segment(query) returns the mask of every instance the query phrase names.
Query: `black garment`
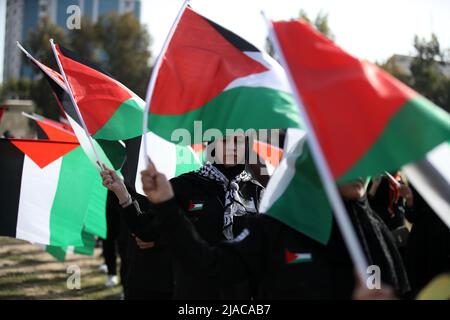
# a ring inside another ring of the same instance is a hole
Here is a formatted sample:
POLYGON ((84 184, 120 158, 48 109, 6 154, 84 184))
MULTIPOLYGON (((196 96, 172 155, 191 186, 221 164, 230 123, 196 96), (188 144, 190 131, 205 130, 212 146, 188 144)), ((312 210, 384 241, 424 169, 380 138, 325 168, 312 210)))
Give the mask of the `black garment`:
POLYGON ((122 285, 125 285, 127 263, 126 255, 127 241, 126 236, 127 230, 125 225, 121 218, 120 211, 121 213, 121 208, 115 195, 109 190, 107 194, 106 211, 107 235, 106 239, 102 240, 103 252, 104 259, 108 269, 108 275, 117 275, 116 265, 117 267, 117 254, 118 252, 121 262, 120 273, 120 277, 122 285))
MULTIPOLYGON (((133 235, 129 228, 127 228, 127 261, 126 286, 124 292, 125 300, 159 300, 173 297, 173 281, 172 262, 169 252, 158 243, 153 248, 145 249, 139 248, 133 235)), ((148 211, 149 203, 147 198, 135 193, 132 197, 137 200, 141 208, 148 211)), ((153 235, 142 231, 138 236, 143 241, 148 242, 154 240, 153 235)), ((126 213, 124 216, 124 210, 121 208, 122 219, 126 220, 126 213)))
POLYGON ((406 214, 406 218, 413 224, 408 241, 406 257, 406 264, 414 296, 435 277, 440 274, 446 272, 450 272, 450 231, 446 224, 439 218, 415 189, 413 189, 414 201, 414 208, 406 214))
MULTIPOLYGON (((193 172, 179 176, 171 180, 177 202, 202 238, 210 245, 215 245, 225 239, 222 231, 224 223, 224 204, 225 192, 223 186, 219 183, 200 176, 193 172), (197 210, 192 210, 193 205, 197 205, 197 210)), ((180 265, 179 261, 173 260, 173 267, 175 284, 174 299, 238 299, 251 297, 251 285, 247 283, 236 283, 230 287, 227 283, 220 287, 180 265)), ((134 206, 131 205, 125 209, 123 215, 132 231, 140 238, 145 236, 149 240, 154 240, 158 246, 164 247, 166 243, 159 236, 159 227, 154 218, 154 207, 147 211, 142 209, 143 214, 139 215, 134 206)), ((241 182, 239 186, 240 192, 245 199, 253 199, 256 208, 258 207, 260 194, 263 188, 255 181, 251 180, 246 182, 241 182)), ((233 232, 236 237, 246 225, 246 216, 234 216, 233 232)), ((243 166, 225 168, 221 166, 217 166, 228 178, 232 178, 243 171, 243 166)), ((230 269, 229 274, 234 272, 230 269)))
POLYGON ((328 246, 323 245, 307 237, 284 224, 266 215, 259 215, 247 218, 247 226, 239 236, 233 241, 225 241, 213 246, 204 241, 174 200, 158 205, 158 218, 160 225, 162 238, 167 242, 171 251, 184 268, 210 282, 219 285, 236 283, 251 279, 257 289, 254 293, 254 299, 319 299, 350 298, 354 283, 353 268, 347 253, 341 242, 335 226, 328 246), (292 263, 288 258, 289 253, 311 254, 312 262, 292 263))
MULTIPOLYGON (((266 215, 258 215, 254 217, 248 217, 246 227, 235 240, 222 242, 214 246, 205 241, 186 217, 176 200, 172 199, 168 202, 157 205, 155 209, 157 222, 161 233, 161 241, 165 241, 176 259, 186 269, 217 285, 236 283, 249 279, 259 288, 253 298, 260 299, 350 299, 354 286, 354 269, 340 234, 334 222, 328 245, 323 245, 307 237, 286 225, 266 215), (293 254, 310 254, 311 261, 294 263, 288 258, 293 254)), ((401 261, 395 247, 389 238, 390 234, 380 219, 367 209, 367 200, 362 198, 361 202, 350 202, 346 204, 361 240, 365 241, 364 250, 370 250, 369 261, 380 266, 382 279, 392 284, 399 283, 399 291, 407 289, 407 282, 401 274, 391 281, 391 268, 393 263, 394 272, 401 272, 401 261)))
POLYGON ((380 268, 382 282, 388 284, 393 287, 398 297, 404 297, 411 290, 405 267, 401 256, 396 244, 396 242, 387 226, 379 216, 370 207, 366 197, 356 201, 346 202, 346 208, 358 235, 369 265, 376 265, 380 268))
MULTIPOLYGON (((390 187, 389 178, 383 177, 378 187, 374 197, 368 197, 371 208, 375 211, 384 222, 390 230, 394 230, 400 227, 405 227, 405 212, 407 209, 404 204, 402 200, 391 204, 392 199, 390 199, 390 187), (391 206, 392 213, 389 212, 389 207, 391 206)), ((371 185, 370 183, 368 189, 370 189, 371 185)))

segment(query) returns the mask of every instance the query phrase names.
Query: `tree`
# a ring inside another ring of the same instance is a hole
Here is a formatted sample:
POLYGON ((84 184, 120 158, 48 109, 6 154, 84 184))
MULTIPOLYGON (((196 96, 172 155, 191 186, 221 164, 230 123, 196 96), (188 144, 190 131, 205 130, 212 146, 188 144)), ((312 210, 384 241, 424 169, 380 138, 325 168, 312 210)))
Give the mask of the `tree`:
POLYGON ((18 80, 16 79, 12 79, 4 83, 0 89, 0 102, 7 99, 30 99, 32 88, 33 90, 33 82, 28 79, 22 79, 18 80))
POLYGON ((99 40, 102 49, 100 53, 105 57, 100 65, 117 79, 141 97, 145 97, 147 85, 150 77, 150 67, 149 62, 151 55, 149 48, 151 41, 150 36, 147 31, 132 14, 118 15, 114 13, 101 17, 97 25, 97 29, 99 40))
POLYGON ((98 38, 98 29, 96 25, 88 18, 83 18, 81 22, 81 28, 72 30, 68 33, 68 41, 70 45, 70 49, 75 52, 81 57, 90 61, 94 62, 98 60, 96 54, 101 46, 101 43, 98 38))
POLYGON ((430 41, 415 36, 414 41, 414 46, 417 53, 411 64, 410 68, 413 80, 412 86, 419 92, 437 104, 450 111, 450 102, 448 98, 448 93, 449 79, 445 77, 441 69, 447 63, 444 59, 444 54, 441 49, 436 35, 432 34, 430 41))
POLYGON ((320 11, 314 19, 314 21, 311 20, 305 10, 301 9, 298 18, 305 20, 305 21, 314 26, 317 30, 330 39, 334 41, 335 40, 335 36, 332 32, 330 27, 329 26, 328 19, 329 15, 327 13, 320 11))
MULTIPOLYGON (((24 45, 27 50, 37 59, 46 65, 56 70, 59 70, 53 54, 49 40, 53 38, 56 43, 66 46, 68 42, 68 38, 63 29, 55 25, 45 17, 39 24, 37 28, 29 33, 24 45)), ((52 94, 51 87, 43 77, 38 69, 32 66, 32 68, 34 75, 29 98, 35 102, 37 111, 45 116, 58 121, 61 112, 52 94)), ((29 65, 32 65, 28 58, 22 55, 24 62, 29 65)))
POLYGON ((432 101, 439 106, 450 112, 450 78, 444 74, 443 67, 450 65, 448 50, 442 50, 436 35, 432 34, 430 40, 415 36, 414 41, 414 46, 416 53, 412 60, 409 69, 411 74, 406 74, 399 69, 392 57, 380 66, 392 75, 432 101))
MULTIPOLYGON (((55 70, 59 70, 50 46, 49 40, 53 38, 55 42, 75 52, 81 57, 96 63, 116 79, 124 84, 141 97, 145 97, 146 90, 151 69, 149 63, 151 55, 149 50, 150 42, 150 35, 144 26, 140 25, 139 21, 131 14, 120 15, 116 14, 111 14, 100 17, 99 21, 95 23, 88 19, 82 19, 81 28, 72 30, 66 33, 63 29, 53 24, 47 19, 43 19, 37 28, 30 33, 24 45, 38 60, 55 70)), ((36 102, 38 112, 47 117, 57 120, 62 113, 54 100, 50 87, 39 71, 33 67, 35 74, 29 92, 29 97, 36 102)), ((9 90, 15 90, 12 85, 3 90, 3 94, 9 90)), ((24 57, 24 61, 29 64, 28 58, 24 57)))

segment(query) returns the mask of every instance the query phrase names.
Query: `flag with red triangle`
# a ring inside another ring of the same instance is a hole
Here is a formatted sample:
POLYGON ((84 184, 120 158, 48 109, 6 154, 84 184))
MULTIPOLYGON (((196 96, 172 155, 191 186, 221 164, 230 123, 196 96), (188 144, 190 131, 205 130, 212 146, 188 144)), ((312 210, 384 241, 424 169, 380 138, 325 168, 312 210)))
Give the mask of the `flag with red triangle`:
POLYGON ((287 249, 285 249, 285 260, 286 264, 293 264, 300 263, 311 262, 312 260, 312 254, 310 253, 299 253, 291 251, 287 249))
POLYGON ((37 131, 37 137, 39 140, 43 140, 64 141, 78 143, 78 140, 72 130, 67 130, 67 126, 59 122, 55 121, 36 114, 21 113, 25 116, 35 121, 37 125, 36 127, 37 131))
MULTIPOLYGON (((89 133, 93 137, 97 139, 114 140, 124 140, 140 136, 142 135, 143 110, 145 102, 125 86, 116 80, 107 72, 97 65, 79 56, 74 52, 59 45, 55 45, 57 55, 63 69, 75 101, 89 133)), ((63 107, 72 120, 76 121, 81 127, 81 122, 75 111, 73 104, 63 104, 63 107)))
POLYGON ((203 142, 202 137, 196 134, 195 121, 201 121, 202 130, 219 129, 224 136, 227 129, 272 129, 300 127, 300 119, 284 71, 276 61, 242 38, 187 7, 181 16, 167 49, 163 54, 161 66, 157 72, 155 85, 150 104, 148 128, 170 142, 173 131, 182 128, 189 132, 192 140, 178 142, 195 144, 203 142))
MULTIPOLYGON (((61 111, 63 113, 70 124, 71 128, 84 151, 95 167, 97 167, 97 157, 92 147, 88 137, 82 126, 80 119, 73 104, 63 78, 59 73, 43 64, 32 56, 19 44, 18 45, 22 51, 40 71, 49 84, 51 88, 57 104, 61 111)), ((108 166, 117 169, 122 165, 125 157, 125 151, 123 145, 117 141, 113 141, 98 139, 93 139, 92 142, 94 145, 95 150, 100 160, 108 166)), ((46 121, 47 125, 50 121, 46 121)), ((95 114, 94 110, 91 111, 95 114)))
MULTIPOLYGON (((121 167, 126 156, 126 164, 123 171, 125 179, 130 186, 134 186, 137 192, 143 194, 139 172, 144 169, 146 156, 143 151, 142 126, 143 107, 141 111, 140 120, 136 118, 136 108, 123 105, 120 109, 121 117, 115 117, 113 122, 106 126, 112 130, 119 130, 107 137, 102 135, 94 134, 93 142, 103 162, 117 169, 121 167), (122 135, 121 131, 123 126, 128 128, 137 127, 135 133, 122 135), (120 142, 113 139, 125 139, 126 155, 120 142)), ((201 164, 197 156, 190 146, 178 146, 163 139, 151 132, 147 132, 147 143, 149 149, 159 151, 152 154, 152 160, 159 169, 169 179, 173 177, 199 168, 201 164)), ((41 63, 33 57, 23 48, 19 46, 26 55, 42 73, 50 85, 59 106, 66 116, 78 140, 91 161, 95 163, 96 159, 71 99, 62 77, 59 73, 41 63)), ((80 68, 72 77, 79 76, 76 82, 78 92, 84 90, 98 96, 106 97, 110 94, 112 98, 129 94, 131 91, 122 85, 93 68, 93 64, 79 58, 77 63, 84 63, 86 67, 80 68), (80 79, 95 78, 95 86, 91 88, 91 82, 80 79), (124 91, 122 93, 110 92, 114 90, 124 91), (107 92, 101 90, 105 88, 109 88, 107 92)), ((89 130, 89 123, 102 123, 105 114, 102 110, 91 105, 91 107, 86 106, 84 113, 80 110, 89 130)), ((74 59, 74 53, 69 53, 63 49, 66 54, 74 59)), ((137 97, 133 94, 133 101, 138 101, 137 97)), ((70 59, 59 56, 63 59, 70 59)))
POLYGON ((0 200, 2 204, 2 209, 0 215, 0 235, 18 238, 40 244, 58 246, 83 246, 82 230, 104 237, 106 237, 106 223, 104 214, 106 199, 106 189, 102 186, 101 179, 78 143, 65 141, 36 140, 0 139, 0 173, 3 178, 0 181, 0 200))

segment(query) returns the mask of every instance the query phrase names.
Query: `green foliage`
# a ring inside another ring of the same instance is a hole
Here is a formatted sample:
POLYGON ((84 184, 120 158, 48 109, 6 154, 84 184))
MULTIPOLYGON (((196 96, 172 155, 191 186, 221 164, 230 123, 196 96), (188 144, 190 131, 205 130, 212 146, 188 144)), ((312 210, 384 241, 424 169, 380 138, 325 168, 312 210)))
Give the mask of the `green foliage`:
POLYGON ((0 90, 0 101, 7 99, 30 99, 31 92, 33 87, 33 82, 28 79, 23 79, 19 80, 13 79, 5 83, 4 83, 0 90))
MULTIPOLYGON (((131 14, 120 15, 116 14, 111 14, 100 17, 97 24, 88 19, 83 19, 81 23, 81 29, 66 32, 61 28, 53 24, 47 19, 43 19, 35 30, 30 31, 23 45, 35 58, 55 70, 59 71, 50 46, 49 40, 53 38, 55 42, 75 52, 81 57, 89 60, 99 65, 116 79, 124 84, 141 97, 145 97, 145 93, 151 70, 150 65, 151 52, 149 50, 151 39, 146 27, 142 26, 136 18, 131 14)), ((50 118, 57 120, 62 113, 56 103, 49 85, 36 68, 32 67, 34 75, 32 80, 13 80, 4 84, 0 92, 0 98, 9 97, 19 97, 23 99, 33 99, 37 106, 37 111, 50 118)), ((23 54, 24 63, 31 64, 23 54)))
POLYGON ((330 39, 334 41, 335 37, 330 28, 328 20, 329 16, 328 13, 327 13, 320 11, 314 19, 315 20, 311 20, 305 10, 301 9, 298 18, 305 20, 305 21, 314 26, 317 30, 330 39))
POLYGON ((123 83, 141 97, 145 97, 146 90, 150 75, 150 67, 148 63, 151 55, 148 49, 150 45, 151 41, 149 34, 131 14, 119 15, 115 14, 111 14, 100 18, 97 27, 98 40, 101 45, 102 53, 106 58, 101 65, 115 77, 119 81, 123 83))
POLYGON ((438 39, 433 33, 430 40, 415 36, 414 41, 414 47, 416 51, 415 55, 410 65, 410 75, 402 72, 396 64, 393 58, 381 65, 382 68, 429 99, 442 108, 450 112, 450 79, 444 74, 443 69, 446 65, 448 67, 450 62, 448 56, 448 52, 441 49, 438 39))
MULTIPOLYGON (((301 9, 299 14, 297 18, 299 18, 307 22, 312 25, 320 32, 330 39, 334 41, 335 37, 330 28, 328 21, 328 14, 321 11, 316 16, 312 21, 305 10, 301 9)), ((267 38, 265 48, 267 52, 270 56, 274 57, 274 49, 269 39, 267 38)))

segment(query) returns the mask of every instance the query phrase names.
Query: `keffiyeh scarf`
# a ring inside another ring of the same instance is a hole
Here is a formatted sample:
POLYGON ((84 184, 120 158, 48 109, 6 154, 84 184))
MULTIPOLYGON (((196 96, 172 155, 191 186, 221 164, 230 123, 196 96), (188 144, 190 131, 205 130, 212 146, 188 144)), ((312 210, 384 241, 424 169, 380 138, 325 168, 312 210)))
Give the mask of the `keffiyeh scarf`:
POLYGON ((223 186, 225 193, 225 205, 224 218, 223 233, 227 240, 233 240, 233 217, 236 216, 243 215, 250 212, 254 213, 256 210, 253 202, 242 198, 239 193, 239 183, 248 181, 252 179, 251 175, 245 171, 243 171, 232 179, 231 181, 218 169, 210 163, 207 163, 195 172, 199 175, 210 180, 218 182, 223 186))

